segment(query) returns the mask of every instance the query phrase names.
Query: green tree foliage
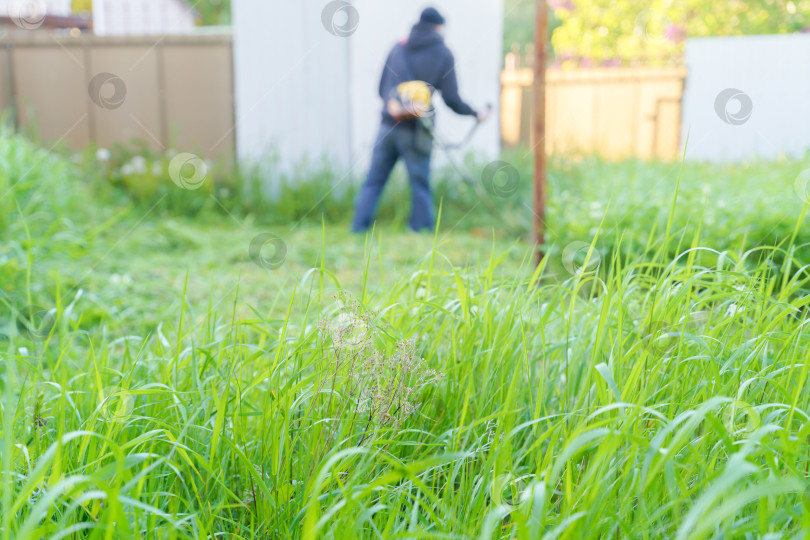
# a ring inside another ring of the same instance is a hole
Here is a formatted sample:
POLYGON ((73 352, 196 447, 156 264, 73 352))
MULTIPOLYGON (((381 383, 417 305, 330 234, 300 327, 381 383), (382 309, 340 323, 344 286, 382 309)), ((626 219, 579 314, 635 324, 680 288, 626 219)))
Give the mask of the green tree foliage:
POLYGON ((553 33, 552 40, 555 50, 563 61, 609 63, 641 61, 647 63, 664 62, 681 56, 686 37, 722 36, 787 33, 810 30, 810 0, 726 0, 719 2, 698 0, 550 0, 551 4, 562 23, 553 33))
MULTIPOLYGON (((535 0, 505 0, 504 5, 504 53, 509 52, 514 44, 520 45, 522 50, 528 44, 533 43, 534 39, 535 15, 535 0)), ((549 19, 549 31, 552 32, 562 23, 551 11, 549 19)))
POLYGON ((202 0, 195 4, 195 8, 198 12, 200 16, 202 25, 227 25, 231 24, 231 0, 202 0))
MULTIPOLYGON (((229 25, 231 22, 230 8, 231 0, 199 0, 195 2, 191 1, 187 2, 189 6, 196 10, 199 15, 201 25, 229 25)), ((92 11, 92 4, 93 0, 72 0, 71 4, 74 11, 92 11)))

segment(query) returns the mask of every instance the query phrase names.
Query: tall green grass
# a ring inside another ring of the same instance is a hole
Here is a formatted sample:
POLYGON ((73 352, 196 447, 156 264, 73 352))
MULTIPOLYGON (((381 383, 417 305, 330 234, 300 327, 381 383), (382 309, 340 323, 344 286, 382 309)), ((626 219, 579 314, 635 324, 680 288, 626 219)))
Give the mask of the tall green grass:
MULTIPOLYGON (((609 224, 604 212, 573 256, 557 248, 535 271, 530 246, 480 242, 478 262, 462 267, 441 232, 414 266, 386 267, 382 242, 397 235, 384 229, 367 238, 364 258, 352 262, 361 278, 346 287, 323 256, 309 271, 291 273, 269 300, 244 306, 257 282, 243 283, 226 303, 190 299, 189 276, 172 304, 149 303, 162 323, 137 326, 140 315, 123 309, 118 320, 95 320, 86 294, 64 294, 59 271, 39 272, 61 248, 27 200, 49 197, 56 183, 14 192, 9 208, 19 213, 3 237, 4 247, 14 233, 31 240, 24 286, 48 288, 55 299, 53 317, 32 325, 18 303, 9 300, 2 347, 2 538, 380 538, 721 538, 801 537, 809 527, 810 405, 807 315, 808 279, 801 244, 807 207, 802 207, 779 243, 768 247, 742 241, 719 245, 716 227, 697 216, 686 224, 678 222, 682 201, 694 195, 675 179, 661 221, 609 224)), ((57 229, 89 234, 100 225, 77 222, 57 229)), ((146 278, 125 302, 150 294, 155 284, 146 278)), ((72 211, 41 206, 45 215, 70 216, 72 211)), ((324 228, 321 253, 329 251, 330 228, 324 228)))
MULTIPOLYGON (((673 217, 674 228, 694 233, 703 224, 703 239, 720 249, 776 245, 789 238, 805 202, 796 193, 795 180, 806 167, 807 159, 753 160, 736 164, 643 162, 636 160, 613 162, 594 156, 574 159, 559 157, 550 159, 547 213, 550 243, 561 245, 591 239, 598 227, 624 232, 621 247, 627 253, 644 248, 650 236, 660 234, 669 217, 671 196, 679 180, 682 189, 673 217)), ((168 178, 169 155, 152 153, 144 146, 115 146, 108 161, 99 162, 94 151, 86 152, 78 165, 83 176, 92 179, 93 187, 113 186, 113 190, 102 190, 101 195, 112 204, 133 205, 140 211, 149 210, 161 215, 203 217, 214 215, 254 220, 259 223, 284 226, 293 223, 347 225, 353 213, 356 194, 366 172, 358 165, 346 171, 326 161, 303 161, 290 172, 278 166, 278 157, 270 154, 262 167, 227 169, 214 165, 201 188, 194 191, 179 190, 168 178)), ((484 179, 489 162, 470 153, 463 158, 462 169, 476 187, 467 186, 460 173, 437 149, 432 181, 435 200, 441 204, 446 229, 491 232, 504 239, 531 239, 533 174, 532 152, 514 148, 499 158, 513 176, 497 175, 490 187, 484 179)), ((389 182, 378 211, 379 223, 401 230, 407 228, 409 192, 407 177, 400 165, 389 182)), ((597 248, 605 257, 620 247, 611 234, 597 248)), ((797 238, 799 244, 810 242, 810 235, 801 229, 797 238)), ((672 245, 671 257, 677 256, 677 245, 672 245)))

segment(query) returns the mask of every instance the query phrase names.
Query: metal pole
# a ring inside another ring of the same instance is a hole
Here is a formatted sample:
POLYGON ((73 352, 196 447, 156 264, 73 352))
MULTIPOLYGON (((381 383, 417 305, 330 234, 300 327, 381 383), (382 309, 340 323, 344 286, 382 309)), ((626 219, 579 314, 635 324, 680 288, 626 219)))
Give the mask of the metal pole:
POLYGON ((545 144, 546 102, 545 98, 546 86, 546 46, 548 39, 548 13, 547 0, 536 0, 534 78, 534 156, 535 160, 534 181, 534 198, 536 261, 539 266, 544 256, 541 247, 545 241, 545 219, 547 184, 547 170, 545 144))

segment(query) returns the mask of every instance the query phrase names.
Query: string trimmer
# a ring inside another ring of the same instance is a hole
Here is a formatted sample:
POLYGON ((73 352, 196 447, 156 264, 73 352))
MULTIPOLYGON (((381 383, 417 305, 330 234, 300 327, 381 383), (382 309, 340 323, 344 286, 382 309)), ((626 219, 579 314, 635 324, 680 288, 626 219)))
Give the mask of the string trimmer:
MULTIPOLYGON (((419 120, 433 138, 436 144, 444 153, 448 161, 461 178, 463 182, 469 186, 490 214, 505 227, 509 230, 509 226, 498 208, 493 202, 487 193, 482 190, 480 183, 475 181, 471 176, 459 163, 456 159, 454 152, 467 146, 482 123, 477 121, 470 129, 464 138, 458 142, 454 143, 449 142, 435 132, 433 123, 428 118, 423 118, 419 120)), ((491 110, 492 106, 488 104, 487 108, 491 110)))

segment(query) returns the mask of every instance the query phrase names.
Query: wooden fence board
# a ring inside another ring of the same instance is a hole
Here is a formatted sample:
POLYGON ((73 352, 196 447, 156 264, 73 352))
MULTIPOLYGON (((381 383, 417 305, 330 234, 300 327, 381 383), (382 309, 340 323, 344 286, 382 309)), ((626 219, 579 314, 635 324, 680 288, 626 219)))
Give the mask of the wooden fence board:
POLYGON ((178 151, 196 153, 202 157, 233 162, 235 154, 232 39, 230 35, 118 36, 107 37, 87 35, 77 37, 38 31, 10 34, 0 39, 0 111, 10 111, 17 128, 37 138, 46 146, 59 144, 78 151, 91 142, 102 147, 118 143, 130 144, 136 140, 157 151, 173 148, 178 151), (126 93, 121 103, 112 102, 115 86, 110 84, 102 86, 101 107, 91 96, 90 84, 94 78, 106 72, 123 81, 126 93))
MULTIPOLYGON (((549 153, 567 155, 597 153, 609 159, 637 158, 668 160, 678 159, 680 152, 680 130, 681 102, 686 71, 684 67, 599 67, 572 69, 551 68, 547 74, 547 121, 546 148, 549 153)), ((504 146, 535 146, 528 131, 532 118, 531 102, 532 70, 528 68, 506 69, 502 74, 502 142, 504 146)))

